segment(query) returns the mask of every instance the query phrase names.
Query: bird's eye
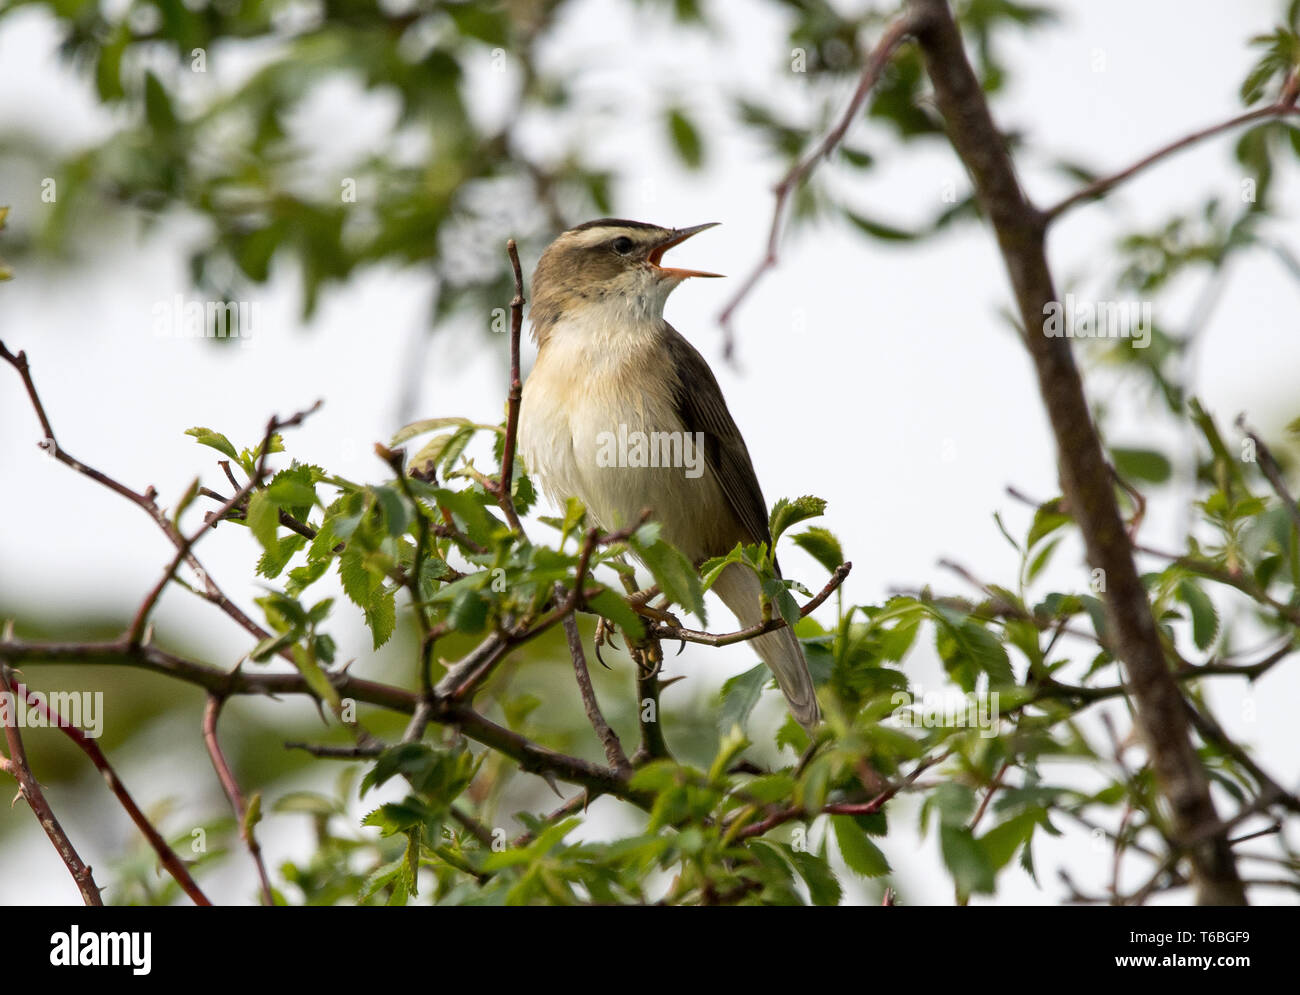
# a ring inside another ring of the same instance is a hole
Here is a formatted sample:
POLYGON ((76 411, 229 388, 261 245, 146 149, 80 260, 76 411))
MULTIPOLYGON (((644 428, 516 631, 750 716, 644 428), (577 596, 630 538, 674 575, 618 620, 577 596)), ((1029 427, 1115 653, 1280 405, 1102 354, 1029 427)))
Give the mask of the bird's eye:
POLYGON ((632 240, 624 235, 615 239, 611 244, 614 251, 622 255, 628 254, 632 249, 634 244, 632 240))

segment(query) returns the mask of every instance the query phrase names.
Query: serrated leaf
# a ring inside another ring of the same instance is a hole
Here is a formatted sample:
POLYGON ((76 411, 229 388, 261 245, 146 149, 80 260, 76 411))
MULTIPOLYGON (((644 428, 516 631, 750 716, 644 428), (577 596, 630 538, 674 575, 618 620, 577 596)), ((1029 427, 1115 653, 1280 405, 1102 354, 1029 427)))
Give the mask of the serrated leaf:
POLYGON ((308 507, 318 503, 310 468, 303 466, 298 466, 281 471, 275 475, 266 490, 269 499, 282 509, 308 507))
POLYGON ((793 525, 810 518, 818 517, 824 514, 827 504, 826 500, 810 495, 806 495, 790 500, 782 498, 774 504, 769 521, 773 549, 784 531, 793 525))
POLYGON ((246 524, 266 551, 277 550, 277 532, 279 521, 279 508, 264 489, 253 493, 248 502, 246 517, 246 524))
POLYGON ((810 898, 815 906, 838 906, 842 898, 842 888, 826 859, 806 851, 792 849, 789 855, 794 865, 808 886, 810 898))
POLYGON ((944 862, 953 878, 959 892, 967 895, 975 893, 992 893, 995 886, 995 875, 993 866, 986 852, 973 837, 968 827, 940 824, 940 846, 944 862))
POLYGON ((489 431, 504 434, 504 428, 500 426, 479 423, 460 417, 444 417, 419 420, 409 424, 400 429, 392 438, 390 445, 394 447, 399 446, 410 439, 441 428, 455 427, 489 431))
POLYGON ((631 537, 631 545, 650 571, 662 592, 671 601, 700 618, 702 622, 707 622, 701 582, 699 575, 683 554, 662 540, 647 544, 643 543, 638 534, 631 537))
POLYGON ((339 576, 345 592, 351 601, 363 610, 369 608, 371 602, 376 579, 365 563, 365 555, 362 551, 348 548, 339 556, 339 576))
POLYGON ((991 829, 978 841, 987 855, 993 870, 996 871, 1008 864, 1018 848, 1030 840, 1038 821, 1037 813, 1033 810, 1027 810, 1012 817, 991 829))
POLYGON ((301 535, 295 533, 274 542, 264 552, 257 565, 257 572, 261 575, 268 578, 276 578, 296 552, 306 545, 307 540, 301 535))
POLYGON ((372 599, 370 605, 364 610, 365 621, 372 633, 373 648, 377 650, 386 643, 393 633, 395 626, 396 614, 394 593, 381 588, 372 599))
POLYGON ((405 498, 396 488, 387 486, 377 486, 372 489, 383 513, 388 535, 395 537, 404 534, 411 519, 411 510, 405 498))
POLYGON ((765 664, 760 664, 727 680, 722 687, 717 722, 718 733, 722 736, 727 735, 733 727, 739 727, 743 730, 771 675, 765 664))
POLYGON ((843 815, 833 815, 831 820, 842 857, 849 868, 860 875, 870 878, 890 873, 891 868, 884 854, 850 816, 843 815))
POLYGON ((793 538, 794 543, 804 549, 829 571, 834 572, 845 560, 841 544, 835 535, 825 528, 811 527, 793 538))
POLYGON ((233 459, 238 459, 237 450, 225 435, 205 427, 193 427, 186 430, 185 434, 194 437, 201 444, 215 449, 233 459))

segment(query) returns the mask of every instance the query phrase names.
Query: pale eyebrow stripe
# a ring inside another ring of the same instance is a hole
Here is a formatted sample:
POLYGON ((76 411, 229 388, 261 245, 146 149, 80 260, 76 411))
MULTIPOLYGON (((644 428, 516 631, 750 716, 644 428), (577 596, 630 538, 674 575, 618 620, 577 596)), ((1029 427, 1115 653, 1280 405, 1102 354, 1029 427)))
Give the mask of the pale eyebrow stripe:
POLYGON ((635 242, 640 242, 643 233, 635 230, 612 226, 588 229, 568 234, 565 240, 574 247, 588 248, 605 243, 620 235, 624 235, 630 238, 635 242))

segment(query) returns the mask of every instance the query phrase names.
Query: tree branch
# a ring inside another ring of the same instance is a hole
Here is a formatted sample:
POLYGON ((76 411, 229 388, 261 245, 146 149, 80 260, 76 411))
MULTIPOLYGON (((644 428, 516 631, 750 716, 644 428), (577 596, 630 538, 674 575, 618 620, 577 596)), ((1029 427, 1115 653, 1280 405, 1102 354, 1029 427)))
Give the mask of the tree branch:
POLYGON ((237 781, 222 751, 217 734, 217 723, 224 699, 216 695, 210 695, 205 706, 202 731, 204 741, 215 770, 234 811, 239 827, 239 832, 256 865, 260 882, 263 904, 271 906, 275 905, 273 891, 257 839, 249 818, 247 806, 237 781))
MULTIPOLYGON (((1093 423, 1069 340, 1043 334, 1043 317, 1057 296, 1045 255, 1045 216, 1025 199, 1002 135, 993 123, 985 97, 963 49, 961 37, 945 0, 909 0, 909 8, 921 22, 914 29, 950 140, 971 175, 980 206, 993 227, 1014 292, 1024 333, 1057 445, 1063 489, 1085 541, 1089 562, 1106 575, 1105 603, 1117 654, 1125 666, 1136 709, 1136 721, 1148 750, 1159 787, 1172 808, 1174 834, 1180 843, 1194 839, 1202 827, 1218 823, 1205 772, 1192 745, 1183 699, 1165 661, 1144 587, 1140 582, 1098 434, 1093 423)), ((1207 904, 1243 904, 1246 898, 1225 834, 1220 834, 1187 847, 1198 901, 1207 904)))
MULTIPOLYGON (((8 758, 0 757, 0 768, 17 780, 21 795, 27 802, 73 878, 87 906, 103 906, 103 901, 90 869, 80 857, 71 841, 54 814, 30 768, 18 729, 16 716, 8 714, 9 709, 4 709, 3 723, 8 752, 8 758)), ((0 658, 0 693, 15 701, 10 668, 4 660, 0 658)))
POLYGON ((516 241, 512 238, 507 241, 507 250, 515 282, 515 294, 510 304, 511 317, 510 348, 511 373, 507 405, 507 423, 502 455, 499 483, 496 488, 498 501, 513 531, 522 537, 524 533, 513 502, 512 491, 514 464, 522 390, 520 358, 520 344, 522 324, 522 312, 525 301, 523 290, 523 281, 516 241))
POLYGON ((26 687, 19 683, 16 687, 28 706, 41 712, 52 726, 59 728, 90 760, 133 822, 144 836, 157 855, 161 864, 197 906, 208 906, 212 904, 191 875, 186 864, 175 852, 143 813, 96 742, 81 730, 67 721, 39 697, 31 695, 26 687))
POLYGON ((1295 107, 1293 95, 1290 103, 1280 102, 1235 116, 1227 120, 1192 133, 1158 149, 1125 169, 1088 184, 1050 208, 1043 213, 1044 224, 1049 224, 1080 203, 1102 197, 1117 186, 1167 157, 1206 139, 1254 121, 1300 113, 1300 108, 1295 107))
MULTIPOLYGON (((669 625, 659 625, 654 627, 651 634, 656 638, 682 641, 713 646, 722 646, 750 640, 760 635, 786 627, 785 619, 775 615, 771 620, 728 633, 716 634, 669 625)), ((800 609, 800 618, 805 617, 817 609, 842 583, 852 569, 852 562, 846 562, 837 567, 824 587, 800 609)))

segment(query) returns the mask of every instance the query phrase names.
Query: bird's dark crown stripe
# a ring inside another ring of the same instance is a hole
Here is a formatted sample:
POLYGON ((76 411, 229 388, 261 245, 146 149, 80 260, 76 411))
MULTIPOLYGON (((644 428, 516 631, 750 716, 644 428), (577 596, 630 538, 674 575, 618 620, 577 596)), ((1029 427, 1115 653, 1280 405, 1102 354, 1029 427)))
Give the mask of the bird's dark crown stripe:
POLYGON ((607 227, 642 229, 661 229, 657 225, 625 219, 609 218, 603 218, 586 222, 574 227, 569 231, 582 231, 594 228, 607 227))

